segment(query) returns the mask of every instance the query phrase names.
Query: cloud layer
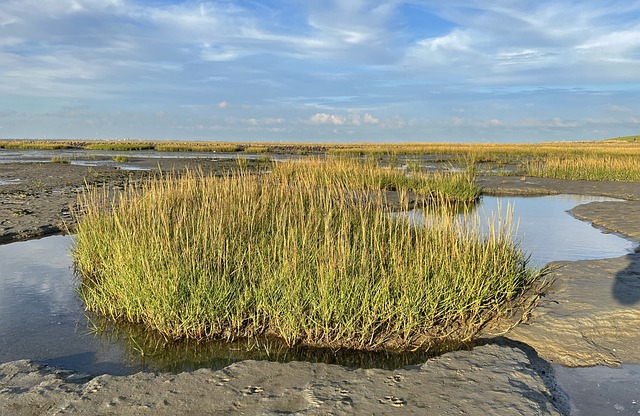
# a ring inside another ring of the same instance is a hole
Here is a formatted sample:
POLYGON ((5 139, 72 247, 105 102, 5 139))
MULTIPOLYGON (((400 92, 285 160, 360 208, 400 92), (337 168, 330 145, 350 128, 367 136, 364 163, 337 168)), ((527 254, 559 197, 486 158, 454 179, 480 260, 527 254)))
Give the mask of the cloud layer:
POLYGON ((4 0, 0 7, 0 137, 45 137, 252 140, 374 141, 417 140, 528 141, 611 137, 638 133, 640 126, 640 3, 636 1, 450 1, 346 0, 302 2, 80 0, 4 0))

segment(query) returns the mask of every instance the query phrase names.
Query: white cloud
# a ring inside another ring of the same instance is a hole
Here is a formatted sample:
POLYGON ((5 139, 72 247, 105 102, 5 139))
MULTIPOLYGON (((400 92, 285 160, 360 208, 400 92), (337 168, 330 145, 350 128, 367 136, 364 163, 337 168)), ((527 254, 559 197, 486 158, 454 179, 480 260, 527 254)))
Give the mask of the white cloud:
POLYGON ((239 118, 227 117, 224 121, 230 124, 245 124, 255 126, 264 125, 268 125, 283 124, 286 120, 283 118, 276 117, 256 118, 239 118))
POLYGON ((380 124, 380 120, 377 118, 368 113, 365 113, 363 117, 363 122, 367 124, 376 124, 374 125, 380 124))
POLYGON ((317 113, 311 117, 310 116, 309 122, 312 124, 325 124, 338 125, 342 125, 346 124, 346 120, 344 117, 336 115, 324 113, 317 113))
POLYGON ((562 120, 560 117, 556 117, 549 119, 542 119, 533 117, 529 117, 516 124, 522 127, 528 127, 551 128, 571 128, 580 127, 580 123, 573 121, 562 120))
POLYGON ((629 107, 617 105, 609 105, 605 108, 610 111, 617 112, 629 113, 633 111, 629 108, 629 107))
POLYGON ((335 114, 321 113, 317 113, 310 117, 308 121, 311 124, 347 125, 356 126, 360 126, 364 124, 375 125, 381 125, 381 120, 368 113, 361 114, 352 110, 348 116, 344 116, 335 114))
POLYGON ((587 40, 583 43, 576 46, 576 50, 593 51, 597 53, 603 53, 607 55, 612 54, 616 54, 616 55, 627 52, 637 50, 640 48, 640 25, 626 30, 620 30, 602 34, 593 38, 587 40))

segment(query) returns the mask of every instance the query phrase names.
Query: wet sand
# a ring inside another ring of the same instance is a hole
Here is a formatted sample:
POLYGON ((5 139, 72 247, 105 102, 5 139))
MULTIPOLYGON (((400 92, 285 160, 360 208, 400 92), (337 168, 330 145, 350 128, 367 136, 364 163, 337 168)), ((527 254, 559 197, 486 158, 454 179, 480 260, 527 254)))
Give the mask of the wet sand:
MULTIPOLYGON (((571 408, 562 390, 557 387, 552 363, 570 366, 640 364, 640 305, 640 252, 614 259, 559 263, 551 276, 554 281, 526 321, 492 344, 465 351, 453 352, 429 361, 422 366, 393 371, 352 369, 323 364, 242 361, 219 371, 203 370, 175 375, 142 373, 127 377, 84 375, 22 361, 0 364, 0 415, 27 414, 269 414, 446 414, 568 414, 571 408)), ((69 224, 68 210, 85 180, 111 187, 121 186, 128 177, 140 178, 148 174, 143 171, 119 171, 114 168, 45 163, 33 164, 6 163, 0 167, 0 222, 0 243, 60 232, 69 224)), ((626 199, 622 202, 598 202, 576 207, 574 215, 605 229, 640 240, 640 183, 568 181, 512 177, 485 177, 479 181, 488 195, 540 195, 560 193, 607 196, 626 199)), ((165 170, 199 164, 212 171, 222 171, 226 166, 210 161, 163 160, 165 170)), ((131 161, 147 167, 150 161, 131 161)))

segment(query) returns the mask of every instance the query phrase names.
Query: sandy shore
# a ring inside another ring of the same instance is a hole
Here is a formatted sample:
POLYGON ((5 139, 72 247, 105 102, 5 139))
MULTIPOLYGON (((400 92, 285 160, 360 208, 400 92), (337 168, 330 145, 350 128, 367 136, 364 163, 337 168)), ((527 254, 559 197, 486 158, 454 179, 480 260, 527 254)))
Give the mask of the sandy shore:
MULTIPOLYGON (((218 371, 203 370, 175 375, 142 373, 126 377, 85 375, 37 365, 28 361, 0 364, 0 415, 73 414, 301 414, 484 414, 506 415, 567 414, 571 409, 562 391, 556 387, 551 363, 575 366, 599 364, 640 363, 640 259, 640 252, 614 259, 559 263, 552 275, 553 283, 532 313, 527 322, 489 344, 467 351, 449 353, 418 366, 395 371, 352 369, 323 364, 244 361, 218 371)), ((84 181, 120 186, 129 177, 143 177, 145 172, 49 163, 29 164, 8 163, 0 166, 0 242, 8 242, 60 232, 69 219, 68 211, 84 181)), ((560 193, 607 196, 625 199, 621 202, 599 202, 576 207, 574 215, 604 229, 640 240, 640 183, 567 181, 511 177, 489 177, 479 180, 486 193, 494 195, 540 195, 560 193)), ((165 170, 185 167, 189 161, 163 161, 165 170)), ((210 170, 223 169, 223 165, 200 161, 210 170)))

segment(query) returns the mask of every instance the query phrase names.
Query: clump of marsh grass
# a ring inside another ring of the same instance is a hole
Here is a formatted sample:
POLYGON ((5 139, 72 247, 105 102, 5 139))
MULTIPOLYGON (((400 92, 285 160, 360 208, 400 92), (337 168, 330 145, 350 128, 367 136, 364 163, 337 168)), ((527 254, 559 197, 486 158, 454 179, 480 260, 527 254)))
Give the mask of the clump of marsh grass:
POLYGON ((112 157, 112 160, 119 163, 124 163, 129 161, 129 159, 127 156, 121 155, 117 155, 112 157))
POLYGON ((71 162, 72 161, 68 158, 60 156, 53 156, 50 160, 51 163, 64 164, 70 164, 71 162))
POLYGON ((533 176, 575 180, 623 181, 640 181, 640 160, 639 156, 623 155, 564 155, 562 156, 549 156, 545 158, 538 158, 527 161, 523 164, 523 169, 526 174, 533 176))
MULTIPOLYGON (((117 321, 140 323, 170 338, 225 338, 277 336, 290 345, 300 344, 373 350, 383 348, 405 349, 426 348, 434 341, 468 339, 492 317, 508 309, 511 301, 535 280, 536 272, 527 269, 527 258, 511 238, 510 219, 497 221, 489 234, 480 232, 479 220, 465 225, 447 210, 447 203, 433 210, 424 224, 414 223, 399 215, 390 215, 384 190, 394 186, 401 192, 408 184, 391 170, 349 161, 314 161, 277 163, 269 174, 257 175, 243 169, 226 176, 216 177, 192 172, 180 176, 164 175, 137 186, 131 185, 115 196, 93 189, 85 191, 79 202, 84 209, 73 250, 76 269, 81 279, 79 290, 87 309, 117 321)), ((436 176, 420 184, 436 186, 443 177, 436 176)))

